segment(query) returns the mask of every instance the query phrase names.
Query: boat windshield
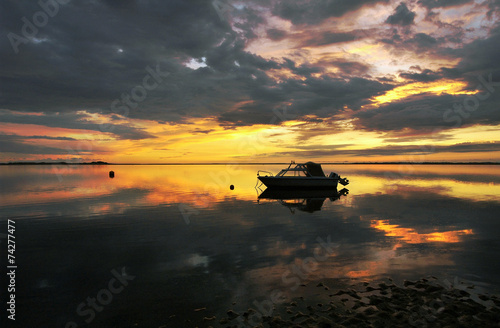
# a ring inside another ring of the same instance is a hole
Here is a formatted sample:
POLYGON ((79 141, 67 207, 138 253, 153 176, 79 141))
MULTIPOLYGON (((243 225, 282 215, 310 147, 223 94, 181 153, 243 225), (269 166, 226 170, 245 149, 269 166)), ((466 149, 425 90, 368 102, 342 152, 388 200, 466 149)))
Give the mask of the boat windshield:
POLYGON ((288 168, 281 171, 277 174, 277 177, 287 176, 304 177, 325 177, 325 175, 320 164, 317 164, 312 162, 308 162, 304 164, 297 164, 295 167, 291 168, 292 162, 288 168))
POLYGON ((283 170, 276 176, 291 177, 305 177, 310 176, 303 170, 295 170, 291 169, 293 170, 283 170))

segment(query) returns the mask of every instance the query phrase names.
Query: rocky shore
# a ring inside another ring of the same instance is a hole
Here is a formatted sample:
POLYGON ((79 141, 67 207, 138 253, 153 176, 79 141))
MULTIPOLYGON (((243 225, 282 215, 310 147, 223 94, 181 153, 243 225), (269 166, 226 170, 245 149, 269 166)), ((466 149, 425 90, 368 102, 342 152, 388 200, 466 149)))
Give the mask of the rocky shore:
POLYGON ((272 315, 264 315, 252 307, 245 311, 228 310, 225 316, 218 318, 214 316, 205 318, 206 327, 317 327, 325 328, 332 327, 500 327, 500 298, 494 295, 487 295, 473 285, 467 285, 456 281, 452 283, 439 281, 434 276, 414 281, 405 281, 399 287, 390 280, 386 282, 372 283, 362 282, 340 290, 334 290, 328 287, 327 283, 321 282, 302 286, 308 293, 273 306, 272 315), (312 289, 315 289, 314 297, 309 297, 312 289))

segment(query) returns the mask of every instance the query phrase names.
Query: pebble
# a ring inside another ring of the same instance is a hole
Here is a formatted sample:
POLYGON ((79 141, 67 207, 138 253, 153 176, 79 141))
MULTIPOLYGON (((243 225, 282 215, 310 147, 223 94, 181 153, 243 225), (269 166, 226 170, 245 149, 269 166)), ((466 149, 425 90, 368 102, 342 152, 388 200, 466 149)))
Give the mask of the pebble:
POLYGON ((239 316, 240 315, 232 310, 228 310, 227 313, 227 314, 231 319, 235 318, 239 316))

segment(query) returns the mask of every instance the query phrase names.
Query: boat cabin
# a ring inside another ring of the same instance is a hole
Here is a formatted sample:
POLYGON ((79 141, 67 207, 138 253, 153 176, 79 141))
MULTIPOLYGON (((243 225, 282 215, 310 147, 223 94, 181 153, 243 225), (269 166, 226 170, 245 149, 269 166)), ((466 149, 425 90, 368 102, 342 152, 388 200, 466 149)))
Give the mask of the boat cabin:
POLYGON ((276 176, 277 177, 295 176, 310 177, 325 177, 321 164, 317 164, 312 162, 308 162, 304 164, 295 164, 293 161, 289 166, 289 167, 280 171, 276 176), (292 168, 292 165, 296 166, 292 168))

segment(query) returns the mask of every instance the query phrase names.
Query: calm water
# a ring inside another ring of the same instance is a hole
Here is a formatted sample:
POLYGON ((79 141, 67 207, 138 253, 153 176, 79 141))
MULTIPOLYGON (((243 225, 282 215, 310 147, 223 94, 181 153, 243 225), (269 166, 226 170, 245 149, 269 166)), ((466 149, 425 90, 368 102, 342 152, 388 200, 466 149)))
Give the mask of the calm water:
MULTIPOLYGON (((500 290, 500 166, 450 166, 362 165, 324 166, 325 172, 335 171, 349 179, 348 194, 320 193, 293 195, 273 195, 269 198, 258 198, 260 191, 255 189, 257 169, 278 173, 282 165, 201 166, 192 166, 7 166, 0 167, 1 255, 2 272, 7 265, 7 219, 15 220, 16 262, 16 321, 13 327, 170 327, 219 326, 218 322, 201 321, 204 317, 217 316, 231 308, 237 311, 258 307, 277 290, 287 299, 300 293, 299 284, 310 284, 322 281, 340 285, 360 281, 375 281, 389 277, 396 282, 433 275, 442 280, 460 278, 495 293, 500 290), (111 169, 117 175, 112 179, 107 175, 111 169)), ((0 288, 4 292, 8 283, 3 275, 0 288)))

